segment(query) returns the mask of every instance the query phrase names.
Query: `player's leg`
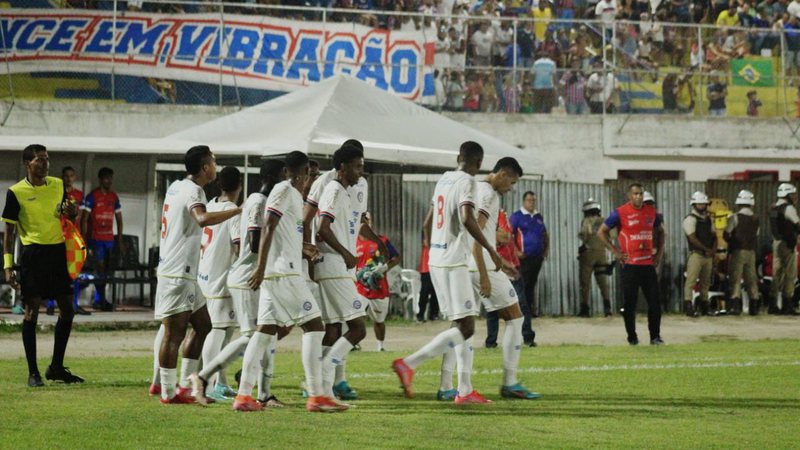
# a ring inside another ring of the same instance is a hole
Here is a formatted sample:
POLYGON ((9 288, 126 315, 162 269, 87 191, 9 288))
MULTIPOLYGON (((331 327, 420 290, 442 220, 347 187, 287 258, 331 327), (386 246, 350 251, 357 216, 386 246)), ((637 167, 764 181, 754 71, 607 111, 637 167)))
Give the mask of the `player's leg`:
MULTIPOLYGON (((328 396, 333 396, 334 392, 335 371, 336 367, 344 364, 347 356, 354 346, 360 342, 366 336, 366 326, 363 314, 346 321, 348 329, 330 348, 325 358, 325 369, 323 373, 324 379, 324 387, 328 396), (327 372, 333 368, 332 372, 327 372)), ((357 394, 346 385, 346 381, 342 379, 337 385, 337 390, 340 398, 344 400, 356 400, 357 394)))
POLYGON ((505 322, 505 329, 502 343, 503 357, 503 383, 501 389, 501 396, 508 398, 535 399, 541 396, 537 393, 530 391, 519 382, 517 375, 523 339, 522 335, 521 326, 523 315, 518 303, 511 303, 498 311, 499 315, 505 322))
POLYGON ((160 396, 161 391, 160 376, 159 354, 165 332, 165 327, 163 323, 159 327, 158 331, 154 340, 153 349, 153 372, 152 381, 149 390, 149 395, 154 396, 160 396))
POLYGON ((454 349, 447 349, 443 355, 442 358, 439 389, 437 392, 437 400, 442 401, 453 401, 459 392, 454 388, 452 379, 456 366, 456 357, 454 349))
POLYGON ((376 339, 378 342, 377 351, 385 351, 384 340, 385 342, 386 328, 385 321, 389 311, 389 301, 388 297, 383 299, 371 299, 369 307, 367 311, 373 323, 373 329, 376 339))
POLYGON ((161 390, 161 399, 162 403, 191 403, 192 401, 187 398, 185 402, 183 396, 176 396, 177 378, 177 362, 180 349, 185 336, 191 313, 190 311, 184 311, 162 318, 162 324, 164 327, 164 335, 159 353, 159 359, 161 390))
MULTIPOLYGON (((230 326, 225 329, 225 336, 223 339, 222 349, 223 348, 228 345, 232 340, 237 328, 236 326, 230 326)), ((229 383, 227 377, 227 373, 225 369, 218 371, 216 385, 224 387, 228 387, 229 383)))
MULTIPOLYGON (((202 356, 203 366, 208 366, 216 357, 221 351, 229 329, 233 328, 237 322, 232 298, 226 297, 224 298, 209 298, 207 301, 207 307, 212 326, 212 328, 205 340, 202 351, 202 356)), ((215 371, 207 380, 208 382, 206 395, 215 400, 225 400, 225 395, 215 393, 215 388, 219 375, 224 373, 224 366, 218 366, 215 371)))
POLYGON ((627 335, 627 340, 630 345, 639 345, 638 337, 636 330, 635 318, 639 287, 639 279, 640 273, 635 266, 628 265, 621 268, 621 279, 624 305, 623 310, 623 315, 625 327, 627 335))
POLYGON ((258 383, 258 395, 256 399, 266 407, 279 408, 286 406, 272 394, 271 387, 275 366, 275 360, 277 343, 289 334, 294 326, 278 326, 276 332, 276 339, 265 354, 261 364, 263 368, 258 383))
POLYGON ((71 332, 73 320, 75 314, 72 305, 72 281, 67 270, 66 246, 46 246, 47 250, 43 253, 41 262, 43 266, 39 269, 48 271, 43 277, 43 281, 48 285, 44 288, 48 297, 56 299, 59 310, 59 315, 54 332, 54 343, 52 361, 45 374, 46 379, 61 381, 68 383, 81 383, 85 381, 80 377, 74 375, 64 367, 64 357, 71 332))
POLYGON ((664 343, 660 335, 661 314, 662 315, 659 293, 658 277, 654 266, 645 266, 640 269, 642 290, 648 305, 648 328, 650 333, 651 345, 660 345, 664 343))
POLYGON ((39 387, 44 386, 38 367, 37 358, 37 348, 36 331, 40 304, 42 300, 41 297, 27 297, 23 295, 24 315, 22 327, 22 337, 29 374, 28 383, 28 387, 39 387))

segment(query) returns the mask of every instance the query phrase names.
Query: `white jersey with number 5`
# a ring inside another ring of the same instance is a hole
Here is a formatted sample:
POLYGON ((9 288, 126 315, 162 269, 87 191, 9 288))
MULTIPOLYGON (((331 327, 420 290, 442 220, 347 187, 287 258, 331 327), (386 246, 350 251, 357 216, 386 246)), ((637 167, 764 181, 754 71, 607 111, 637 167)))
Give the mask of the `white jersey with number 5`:
POLYGON ((302 194, 292 186, 291 181, 287 180, 276 185, 271 192, 267 201, 267 214, 271 214, 280 218, 274 233, 267 260, 267 265, 265 274, 267 278, 276 276, 299 275, 302 268, 303 223, 302 219, 303 201, 302 194))
POLYGON ((169 278, 183 278, 196 281, 201 245, 202 229, 191 215, 193 209, 199 207, 205 207, 206 199, 203 189, 194 182, 188 179, 182 179, 171 184, 167 190, 162 211, 159 263, 157 275, 169 278))
MULTIPOLYGON (((208 299, 229 297, 230 295, 227 289, 227 280, 228 272, 234 259, 234 245, 239 243, 238 237, 234 238, 231 231, 239 226, 239 215, 219 224, 203 228, 203 233, 198 274, 198 282, 204 295, 208 299)), ((236 209, 235 203, 228 201, 220 202, 215 197, 206 206, 207 212, 215 212, 236 209)))
POLYGON ((468 233, 461 223, 461 206, 466 205, 474 206, 474 197, 476 190, 476 183, 474 177, 463 171, 449 171, 444 173, 441 179, 437 182, 432 200, 433 214, 433 221, 430 242, 429 265, 433 267, 450 267, 467 266, 470 256, 470 251, 468 233))
POLYGON ((228 286, 240 289, 249 289, 247 284, 251 275, 257 264, 257 254, 251 252, 251 241, 250 230, 261 230, 265 224, 264 219, 267 197, 259 191, 250 195, 243 205, 240 224, 236 229, 231 229, 231 231, 240 241, 240 251, 238 257, 230 269, 228 277, 228 286))
MULTIPOLYGON (((496 236, 500 204, 500 197, 488 181, 482 181, 477 183, 476 198, 477 202, 475 206, 478 215, 486 216, 487 220, 482 230, 484 236, 492 248, 496 248, 496 236)), ((484 261, 487 271, 494 271, 496 267, 487 250, 483 248, 484 261)), ((470 255, 470 269, 478 270, 474 258, 470 255)), ((472 249, 471 246, 475 241, 470 238, 470 253, 472 249)))

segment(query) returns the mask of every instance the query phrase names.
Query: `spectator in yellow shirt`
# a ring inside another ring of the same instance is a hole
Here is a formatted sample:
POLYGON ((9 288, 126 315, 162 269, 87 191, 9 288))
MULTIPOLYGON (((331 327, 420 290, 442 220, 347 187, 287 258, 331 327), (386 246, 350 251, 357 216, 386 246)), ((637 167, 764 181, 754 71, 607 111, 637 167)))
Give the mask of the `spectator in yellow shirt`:
POLYGON ((537 8, 534 8, 531 12, 531 16, 535 19, 534 26, 534 32, 536 39, 536 41, 541 42, 545 40, 546 32, 552 18, 552 11, 548 0, 540 0, 537 8))
POLYGON ((739 21, 737 9, 734 3, 730 3, 728 9, 721 12, 717 18, 716 25, 722 27, 728 27, 737 26, 739 23, 739 21))

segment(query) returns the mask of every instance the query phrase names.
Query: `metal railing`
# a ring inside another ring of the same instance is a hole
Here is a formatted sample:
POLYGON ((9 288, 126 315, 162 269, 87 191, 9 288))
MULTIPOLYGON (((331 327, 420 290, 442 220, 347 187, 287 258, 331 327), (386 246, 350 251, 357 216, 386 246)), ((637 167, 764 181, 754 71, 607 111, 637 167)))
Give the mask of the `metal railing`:
POLYGON ((348 72, 435 110, 572 114, 659 113, 744 116, 748 115, 796 117, 797 52, 789 52, 785 32, 766 29, 658 22, 600 21, 555 18, 547 21, 517 17, 486 17, 236 3, 185 1, 122 2, 115 0, 95 2, 97 10, 2 10, 0 36, 4 62, 0 67, 6 78, 0 96, 6 100, 25 99, 100 100, 135 103, 166 103, 249 106, 339 73, 348 72), (381 48, 380 61, 363 59, 372 39, 385 39, 379 45, 408 45, 406 57, 388 58, 393 47, 381 48), (318 35, 321 40, 313 52, 301 54, 304 33, 318 35), (539 52, 547 54, 554 64, 535 64, 539 52), (192 39, 204 39, 205 47, 192 48, 192 39), (274 29, 288 29, 283 39, 274 29), (177 64, 190 59, 193 67, 177 64), (413 83, 414 93, 402 91, 413 83), (719 106, 724 92, 725 112, 719 106), (483 32, 492 29, 491 39, 483 32))

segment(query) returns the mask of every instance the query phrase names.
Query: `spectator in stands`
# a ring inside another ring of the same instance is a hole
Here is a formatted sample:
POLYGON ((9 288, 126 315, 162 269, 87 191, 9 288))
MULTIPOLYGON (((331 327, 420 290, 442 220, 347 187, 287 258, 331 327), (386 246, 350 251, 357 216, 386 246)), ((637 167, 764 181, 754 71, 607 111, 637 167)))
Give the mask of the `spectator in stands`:
POLYGON ((480 97, 480 110, 483 112, 497 112, 499 109, 499 104, 500 102, 497 94, 496 77, 494 72, 488 72, 482 85, 482 89, 480 97))
POLYGON ((442 70, 450 67, 451 63, 450 58, 450 50, 451 44, 447 30, 444 26, 441 26, 437 34, 437 38, 434 44, 434 67, 439 70, 442 70))
POLYGON ((493 33, 494 37, 493 44, 493 58, 492 65, 495 67, 503 67, 507 65, 507 61, 506 60, 508 47, 512 45, 513 37, 513 30, 511 20, 500 20, 499 25, 493 27, 493 33))
POLYGON ((490 23, 487 19, 480 21, 479 29, 475 31, 470 39, 473 51, 472 62, 472 66, 480 68, 484 68, 490 66, 492 52, 493 34, 489 27, 490 23))
POLYGON ((580 70, 585 71, 589 71, 591 68, 591 62, 593 57, 593 53, 590 49, 591 45, 590 41, 584 33, 578 32, 573 45, 569 48, 567 59, 569 64, 570 62, 577 59, 580 63, 580 70))
POLYGON ((695 90, 692 81, 692 72, 688 72, 678 77, 677 82, 676 99, 677 109, 679 113, 689 114, 693 113, 695 102, 695 90))
POLYGON ((553 13, 552 9, 548 0, 539 0, 538 5, 532 9, 531 14, 534 20, 534 33, 536 41, 544 41, 546 33, 552 19, 553 13))
POLYGON ((664 111, 668 113, 676 112, 677 108, 677 74, 671 73, 666 75, 662 83, 662 102, 664 111))
POLYGON ((529 20, 523 23, 522 28, 518 30, 517 40, 517 44, 519 48, 519 52, 518 67, 525 69, 532 67, 535 48, 535 36, 533 30, 533 25, 529 20))
POLYGON ((483 91, 483 83, 479 74, 472 72, 467 77, 466 91, 464 96, 463 109, 466 111, 470 111, 475 112, 480 110, 481 104, 481 95, 483 91))
POLYGON ((82 206, 84 210, 81 226, 83 235, 87 237, 89 250, 96 262, 96 268, 95 295, 93 305, 95 309, 106 311, 114 310, 112 304, 107 301, 105 293, 106 279, 112 264, 112 254, 115 242, 114 233, 114 225, 115 219, 117 232, 116 240, 120 255, 124 253, 122 209, 117 194, 111 190, 113 182, 114 171, 106 166, 98 171, 99 186, 87 195, 82 206))
POLYGON ((615 18, 618 12, 616 0, 600 0, 595 7, 595 14, 596 18, 602 21, 603 29, 607 43, 611 43, 614 23, 615 18))
POLYGON ((792 0, 786 8, 785 12, 786 12, 791 16, 796 17, 800 17, 800 1, 796 0, 792 0))
POLYGON ((549 114, 555 104, 556 99, 555 88, 556 65, 554 61, 547 56, 541 49, 538 55, 539 57, 533 65, 533 102, 534 112, 549 114))
POLYGON ((586 78, 580 69, 580 62, 577 60, 573 60, 571 69, 562 76, 559 84, 563 91, 566 113, 569 114, 587 114, 589 109, 586 100, 586 78))
POLYGON ((711 81, 707 88, 706 96, 709 101, 709 115, 717 117, 724 117, 726 114, 726 109, 727 85, 721 81, 721 77, 719 72, 711 72, 711 81))
POLYGON ((457 72, 451 72, 450 80, 447 86, 447 94, 446 109, 449 111, 462 111, 464 108, 464 99, 466 91, 465 91, 463 79, 463 75, 457 72))
POLYGON ((521 95, 520 88, 513 75, 510 74, 505 76, 504 81, 504 87, 503 91, 505 106, 505 112, 510 113, 516 113, 520 111, 520 105, 521 95))
POLYGON ((800 19, 797 15, 792 15, 788 23, 784 24, 786 54, 784 55, 787 72, 786 77, 793 77, 789 79, 790 85, 794 83, 794 76, 800 76, 800 19))
POLYGON ((737 8, 734 2, 729 3, 728 8, 719 13, 715 22, 718 27, 731 27, 739 25, 739 18, 737 8))
POLYGON ((757 91, 752 90, 747 93, 748 105, 747 111, 747 115, 751 117, 756 117, 760 114, 758 109, 762 106, 762 103, 758 97, 757 91))
POLYGON ((450 64, 451 70, 458 71, 462 71, 465 69, 466 61, 466 55, 467 51, 466 46, 466 41, 463 35, 463 32, 459 31, 456 27, 450 27, 448 31, 450 43, 450 64))

